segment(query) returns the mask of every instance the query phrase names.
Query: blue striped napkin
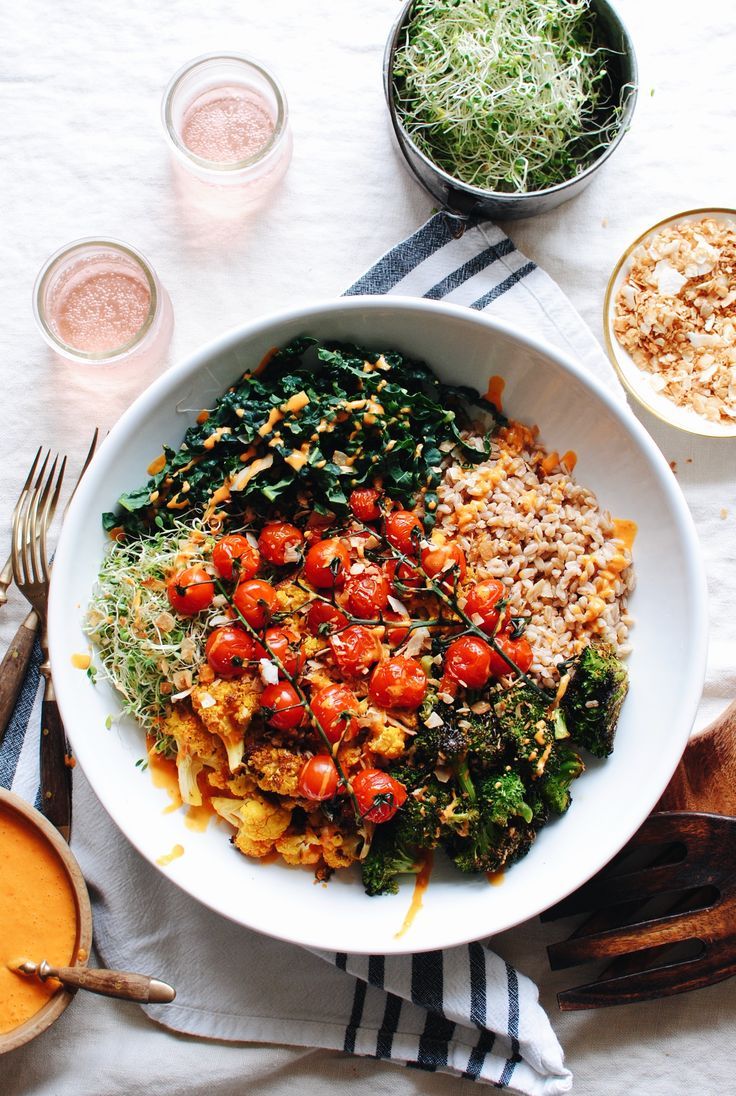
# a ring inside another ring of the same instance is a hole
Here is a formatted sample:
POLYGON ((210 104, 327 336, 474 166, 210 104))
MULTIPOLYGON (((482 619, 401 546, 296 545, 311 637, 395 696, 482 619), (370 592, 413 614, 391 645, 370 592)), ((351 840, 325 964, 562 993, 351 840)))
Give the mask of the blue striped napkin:
MULTIPOLYGON (((362 956, 308 951, 252 933, 212 913, 180 891, 138 855, 113 825, 77 768, 74 779, 74 847, 93 896, 97 949, 107 966, 158 971, 178 988, 174 1005, 146 1009, 158 1023, 187 1034, 250 1043, 276 1043, 343 1050, 430 1071, 440 1071, 531 1096, 556 1096, 569 1090, 573 1079, 564 1066, 561 1048, 538 1001, 536 986, 480 942, 432 953, 399 956, 362 956)), ((558 287, 494 225, 486 222, 470 226, 459 236, 457 219, 440 212, 406 240, 385 255, 346 292, 351 295, 392 293, 441 299, 489 311, 571 352, 616 393, 621 390, 598 344, 558 287)), ((35 802, 38 798, 37 737, 40 651, 38 647, 0 753, 0 783, 35 802)))

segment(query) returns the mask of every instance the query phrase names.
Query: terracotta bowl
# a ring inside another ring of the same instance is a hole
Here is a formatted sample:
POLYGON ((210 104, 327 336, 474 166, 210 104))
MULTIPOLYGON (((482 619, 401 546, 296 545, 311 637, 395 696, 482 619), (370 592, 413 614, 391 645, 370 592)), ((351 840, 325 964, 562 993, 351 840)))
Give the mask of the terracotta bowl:
MULTIPOLYGON (((75 898, 77 925, 74 953, 76 960, 73 965, 83 967, 87 965, 92 941, 92 917, 88 891, 80 869, 68 846, 55 828, 36 810, 17 795, 0 788, 0 806, 19 815, 27 822, 51 845, 61 861, 66 872, 75 898)), ((30 1041, 53 1024, 72 1001, 74 993, 60 988, 39 1011, 18 1027, 6 1033, 0 1033, 0 1055, 13 1050, 30 1041)))

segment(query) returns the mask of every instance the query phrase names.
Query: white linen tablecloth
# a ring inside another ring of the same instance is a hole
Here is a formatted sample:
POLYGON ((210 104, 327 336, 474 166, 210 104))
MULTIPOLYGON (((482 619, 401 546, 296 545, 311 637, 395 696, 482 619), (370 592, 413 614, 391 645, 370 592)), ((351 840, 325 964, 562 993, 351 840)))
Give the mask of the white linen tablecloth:
MULTIPOLYGON (((32 325, 29 295, 37 270, 48 254, 70 239, 98 234, 118 236, 147 254, 172 296, 176 317, 172 361, 245 318, 337 294, 386 250, 425 220, 433 203, 409 178, 392 147, 381 88, 381 56, 398 0, 269 0, 158 3, 138 0, 116 8, 100 0, 30 0, 0 7, 0 102, 2 226, 0 233, 0 321, 5 414, 2 434, 1 531, 7 547, 7 520, 32 454, 42 440, 81 460, 93 425, 108 426, 150 378, 123 372, 102 376, 57 365, 32 325), (178 204, 158 120, 160 91, 173 71, 189 58, 216 49, 235 49, 262 57, 278 69, 290 103, 296 148, 291 169, 270 204, 251 220, 235 226, 204 219, 178 204)), ((712 0, 699 8, 680 0, 618 0, 637 47, 642 88, 632 130, 590 188, 572 203, 535 220, 506 226, 519 247, 557 280, 598 336, 606 278, 620 252, 644 227, 679 209, 733 204, 731 180, 736 20, 731 0, 712 0)), ((306 1091, 405 1094, 471 1092, 470 1083, 334 1053, 224 1044, 176 1036, 157 1028, 135 1007, 81 996, 44 1039, 0 1061, 0 1092, 9 1096, 127 1096, 141 1092, 280 1095, 306 1091)), ((536 980, 575 1077, 573 1092, 597 1096, 645 1092, 650 1096, 713 1096, 733 1090, 734 982, 674 999, 596 1013, 557 1014, 553 994, 577 976, 548 972, 543 943, 564 934, 564 927, 529 922, 493 941, 498 952, 536 980)), ((642 413, 641 417, 677 473, 701 534, 711 596, 711 649, 701 725, 736 695, 733 552, 736 494, 735 443, 714 443, 676 433, 642 413)), ((25 609, 15 591, 0 618, 0 638, 7 643, 25 609)))

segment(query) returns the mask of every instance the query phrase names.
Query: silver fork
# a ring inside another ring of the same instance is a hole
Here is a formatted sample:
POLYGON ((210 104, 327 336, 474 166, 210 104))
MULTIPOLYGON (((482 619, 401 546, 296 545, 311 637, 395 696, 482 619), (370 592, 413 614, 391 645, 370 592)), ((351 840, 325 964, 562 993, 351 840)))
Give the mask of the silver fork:
POLYGON ((42 708, 40 756, 42 811, 68 841, 71 824, 71 789, 70 770, 66 762, 67 752, 65 733, 55 698, 48 655, 47 622, 47 609, 50 575, 47 552, 47 534, 60 494, 66 466, 66 456, 62 460, 47 453, 32 485, 40 455, 39 451, 14 512, 12 528, 12 562, 14 582, 38 616, 43 661, 41 671, 45 681, 42 708))
MULTIPOLYGON (((38 614, 32 608, 19 627, 0 664, 0 745, 13 712, 30 662, 39 621, 38 614)), ((12 551, 0 573, 0 608, 7 602, 7 590, 13 579, 12 551)), ((76 484, 67 503, 67 507, 95 453, 100 429, 96 429, 76 484)), ((42 451, 40 446, 15 506, 17 510, 26 492, 30 489, 37 470, 42 451)), ((52 511, 49 521, 54 517, 52 511)))

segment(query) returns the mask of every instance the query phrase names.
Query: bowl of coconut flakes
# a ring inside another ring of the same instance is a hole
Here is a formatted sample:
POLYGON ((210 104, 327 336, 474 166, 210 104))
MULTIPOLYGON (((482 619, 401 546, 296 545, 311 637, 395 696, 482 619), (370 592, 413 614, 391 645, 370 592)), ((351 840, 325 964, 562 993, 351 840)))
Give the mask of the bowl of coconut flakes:
POLYGON ((715 208, 684 212, 661 221, 637 238, 620 258, 609 280, 604 307, 604 328, 609 355, 625 387, 649 411, 674 427, 707 437, 736 437, 736 210, 715 208))

